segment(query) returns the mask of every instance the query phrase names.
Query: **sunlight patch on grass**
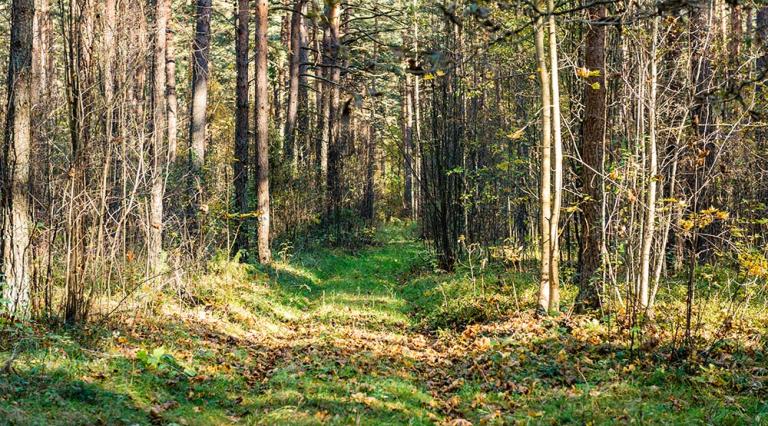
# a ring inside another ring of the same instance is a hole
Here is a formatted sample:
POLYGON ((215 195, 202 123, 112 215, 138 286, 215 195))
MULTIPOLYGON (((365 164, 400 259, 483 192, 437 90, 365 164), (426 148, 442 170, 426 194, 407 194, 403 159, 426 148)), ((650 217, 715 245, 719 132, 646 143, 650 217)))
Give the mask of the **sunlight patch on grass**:
POLYGON ((409 323, 408 319, 401 315, 397 315, 391 312, 385 310, 371 309, 366 309, 359 307, 353 309, 341 303, 326 303, 317 308, 311 315, 317 320, 324 321, 339 321, 343 323, 351 323, 360 326, 364 324, 374 324, 391 327, 406 325, 409 323))

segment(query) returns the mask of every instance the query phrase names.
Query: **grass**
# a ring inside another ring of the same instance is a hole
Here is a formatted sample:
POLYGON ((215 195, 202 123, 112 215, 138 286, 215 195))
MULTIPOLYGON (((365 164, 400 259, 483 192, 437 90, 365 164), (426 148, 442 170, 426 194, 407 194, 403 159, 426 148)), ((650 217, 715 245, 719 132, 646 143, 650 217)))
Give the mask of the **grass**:
MULTIPOLYGON (((210 264, 210 273, 191 285, 192 305, 168 297, 155 312, 121 317, 108 330, 50 330, 42 325, 3 325, 0 362, 18 352, 13 373, 0 374, 0 424, 263 424, 267 425, 362 424, 494 424, 611 423, 768 424, 768 374, 764 318, 753 314, 734 326, 735 331, 705 352, 676 362, 670 336, 664 327, 642 341, 655 345, 641 351, 629 346, 631 331, 617 318, 602 320, 573 316, 540 320, 530 314, 535 287, 533 275, 489 270, 477 276, 462 270, 451 274, 431 272, 428 252, 401 226, 381 228, 374 244, 353 253, 323 247, 304 252, 266 268, 237 264, 221 259, 210 264)), ((566 299, 572 297, 573 288, 565 288, 566 299)))

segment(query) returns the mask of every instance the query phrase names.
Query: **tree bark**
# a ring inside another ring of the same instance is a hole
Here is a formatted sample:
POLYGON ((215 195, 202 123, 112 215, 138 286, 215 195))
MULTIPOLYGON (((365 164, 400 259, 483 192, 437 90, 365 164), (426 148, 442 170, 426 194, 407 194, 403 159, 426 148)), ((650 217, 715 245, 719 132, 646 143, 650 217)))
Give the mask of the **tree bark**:
POLYGON ((247 194, 249 153, 249 96, 248 92, 249 80, 249 33, 250 11, 250 0, 238 0, 236 46, 236 65, 237 69, 236 86, 236 113, 234 179, 235 207, 240 214, 238 230, 233 249, 233 254, 247 247, 248 228, 244 215, 249 212, 248 198, 247 194))
POLYGON ((211 0, 197 0, 195 37, 193 42, 192 86, 192 92, 190 122, 190 143, 189 158, 192 176, 192 210, 191 214, 196 229, 199 229, 200 223, 199 217, 202 212, 204 169, 206 141, 208 84, 209 70, 211 9, 211 0))
POLYGON ((603 148, 605 139, 606 103, 605 72, 605 50, 606 26, 594 22, 607 16, 605 5, 592 6, 588 11, 588 16, 591 23, 588 27, 585 42, 585 66, 590 74, 584 86, 584 120, 582 124, 582 135, 581 158, 583 163, 580 175, 583 191, 582 208, 581 248, 582 250, 578 284, 579 290, 576 306, 578 311, 597 309, 600 302, 596 274, 601 264, 601 250, 603 234, 601 215, 602 194, 603 148))
POLYGON ((691 39, 691 80, 693 92, 693 103, 691 108, 694 133, 701 139, 697 142, 703 150, 707 138, 712 131, 711 124, 712 120, 709 89, 712 78, 712 70, 709 56, 710 46, 710 6, 708 1, 702 1, 695 4, 690 5, 691 23, 690 35, 691 39))
POLYGON ((178 105, 176 83, 176 69, 175 46, 174 42, 175 36, 175 31, 171 28, 170 22, 167 33, 166 70, 166 85, 167 107, 168 133, 168 159, 167 163, 170 165, 176 163, 178 146, 177 140, 178 136, 178 105))
POLYGON ((558 313, 560 301, 559 290, 559 261, 560 257, 559 238, 559 223, 562 200, 563 174, 563 149, 561 131, 561 121, 559 79, 559 64, 557 51, 556 24, 554 13, 554 0, 549 0, 548 4, 549 20, 549 46, 551 73, 552 95, 552 118, 554 150, 554 180, 552 214, 550 228, 551 259, 550 264, 550 297, 548 311, 552 313, 558 313))
POLYGON ((156 0, 155 9, 155 31, 153 59, 153 112, 151 124, 153 137, 150 146, 151 175, 150 204, 148 240, 148 264, 151 278, 156 278, 163 270, 162 250, 163 220, 164 176, 163 168, 167 127, 166 116, 166 45, 167 25, 170 13, 169 0, 156 0))
POLYGON ((288 96, 285 127, 284 132, 285 148, 286 160, 290 166, 291 173, 295 175, 298 169, 298 149, 296 136, 299 101, 300 77, 302 54, 302 41, 303 11, 306 0, 296 0, 292 11, 290 37, 289 64, 288 91, 288 96))
MULTIPOLYGON (((547 313, 550 305, 550 266, 552 249, 551 242, 552 209, 551 202, 551 172, 552 168, 551 161, 552 140, 551 136, 552 128, 551 91, 550 78, 547 64, 545 46, 544 20, 542 16, 537 16, 535 21, 535 47, 538 64, 538 70, 540 85, 542 106, 541 117, 542 138, 541 142, 540 197, 541 254, 540 271, 540 282, 538 300, 538 313, 547 313)), ((539 1, 538 5, 543 6, 543 2, 539 1)))
POLYGON ((327 181, 328 179, 328 147, 329 141, 330 123, 331 85, 326 81, 330 75, 330 59, 327 47, 330 43, 330 30, 324 27, 322 39, 322 49, 316 44, 316 49, 321 56, 321 66, 316 68, 316 73, 320 79, 318 101, 318 128, 316 152, 319 180, 321 187, 321 192, 325 195, 327 181))
POLYGON ((376 196, 375 191, 376 154, 376 131, 374 123, 375 111, 375 102, 371 107, 371 122, 367 124, 366 157, 366 165, 365 186, 362 206, 361 211, 361 216, 368 221, 373 221, 375 214, 375 200, 376 196))
POLYGON ((270 171, 269 156, 269 123, 268 64, 267 60, 268 46, 267 38, 268 26, 268 0, 256 0, 255 17, 255 118, 256 144, 256 184, 258 215, 257 242, 259 261, 263 264, 271 263, 270 238, 270 198, 269 175, 270 171))
MULTIPOLYGON (((412 156, 414 168, 414 174, 415 186, 413 200, 413 218, 418 219, 421 215, 422 204, 424 200, 423 189, 421 183, 422 163, 421 146, 421 108, 420 104, 421 94, 421 82, 418 76, 413 79, 412 94, 412 113, 413 117, 412 140, 412 156)), ((412 23, 412 32, 411 36, 414 55, 419 56, 419 36, 418 13, 418 4, 417 0, 413 0, 412 5, 413 10, 412 23)))
POLYGON ((35 20, 34 25, 33 56, 33 77, 36 87, 33 87, 33 103, 36 103, 40 97, 45 96, 50 90, 49 86, 50 78, 52 78, 53 56, 50 52, 52 48, 52 20, 48 0, 36 0, 35 20))
POLYGON ((341 119, 340 102, 340 65, 339 61, 340 45, 340 19, 341 13, 340 0, 329 0, 326 10, 329 30, 328 44, 323 48, 328 58, 328 66, 327 73, 330 87, 329 92, 329 107, 328 122, 329 132, 327 186, 328 192, 328 201, 326 210, 329 217, 336 219, 341 207, 341 144, 340 123, 341 119))
POLYGON ((33 25, 34 15, 34 0, 13 0, 11 14, 11 28, 8 73, 8 99, 4 143, 2 155, 2 178, 3 190, 0 199, 2 214, 2 270, 4 282, 2 295, 10 316, 23 319, 29 317, 30 283, 30 238, 32 230, 32 223, 30 215, 30 192, 29 183, 31 146, 32 142, 31 125, 33 25))
POLYGON ((404 212, 407 217, 413 217, 414 209, 414 187, 413 182, 414 178, 413 143, 413 110, 411 92, 411 78, 410 74, 405 74, 404 85, 402 92, 403 140, 403 153, 404 185, 403 199, 404 203, 404 212))
POLYGON ((657 83, 657 42, 659 18, 655 17, 653 21, 651 58, 650 59, 650 87, 648 103, 648 117, 649 129, 648 138, 645 149, 649 165, 646 176, 648 183, 646 198, 646 206, 643 229, 641 252, 641 272, 638 299, 640 309, 645 311, 649 308, 650 292, 650 276, 651 250, 655 233, 658 161, 656 142, 656 113, 657 83))
MULTIPOLYGON (((761 53, 756 59, 755 64, 757 75, 763 75, 763 81, 757 83, 756 91, 759 99, 764 99, 768 90, 768 84, 766 80, 768 77, 768 6, 758 9, 756 16, 755 34, 758 48, 761 53)), ((768 131, 764 129, 756 130, 756 136, 758 149, 765 149, 768 144, 768 131)), ((758 195, 764 203, 768 203, 768 185, 765 185, 758 195)), ((768 102, 762 101, 758 106, 759 110, 763 111, 768 110, 768 102)))
MULTIPOLYGON (((298 91, 297 132, 296 137, 298 140, 297 145, 300 149, 298 161, 303 159, 304 165, 309 166, 309 158, 312 150, 309 132, 310 127, 308 77, 309 64, 308 33, 306 20, 302 18, 299 30, 299 64, 298 91)), ((307 10, 307 5, 305 1, 302 11, 303 15, 307 10)))

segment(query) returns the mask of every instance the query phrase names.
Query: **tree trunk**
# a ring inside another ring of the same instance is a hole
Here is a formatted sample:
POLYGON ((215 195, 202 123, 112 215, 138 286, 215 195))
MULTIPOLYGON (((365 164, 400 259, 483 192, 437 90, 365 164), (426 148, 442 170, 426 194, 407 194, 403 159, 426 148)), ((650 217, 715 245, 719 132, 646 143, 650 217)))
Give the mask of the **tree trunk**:
MULTIPOLYGON (((412 93, 412 113, 413 117, 412 140, 412 157, 414 168, 414 174, 415 186, 413 200, 413 216, 416 220, 421 216, 422 202, 424 201, 423 188, 421 184, 422 163, 421 148, 421 109, 420 105, 421 91, 421 83, 420 79, 417 75, 413 80, 412 93)), ((412 45, 414 54, 418 57, 419 53, 419 45, 418 4, 417 0, 413 0, 412 5, 413 10, 412 23, 412 45)))
POLYGON ((326 9, 329 31, 328 43, 324 47, 325 54, 328 58, 327 74, 330 86, 329 93, 329 104, 328 125, 329 131, 327 184, 328 194, 328 200, 326 209, 327 215, 335 220, 341 206, 341 189, 340 185, 341 173, 340 112, 339 106, 340 102, 340 66, 339 62, 340 44, 340 17, 341 13, 340 0, 330 0, 326 9))
MULTIPOLYGON (((278 60, 276 67, 276 79, 279 83, 272 86, 272 102, 271 106, 273 111, 272 116, 275 129, 284 129, 285 124, 285 120, 283 108, 284 92, 283 94, 284 83, 287 81, 286 76, 286 68, 282 60, 278 60)), ((282 46, 286 51, 290 50, 291 30, 291 13, 286 13, 281 17, 280 36, 280 41, 282 46)), ((286 148, 284 144, 285 140, 279 137, 276 141, 279 145, 279 151, 284 157, 286 148)), ((291 0, 279 0, 280 8, 286 10, 288 9, 291 0)))
MULTIPOLYGON (((296 154, 304 161, 303 165, 310 166, 309 159, 311 151, 311 141, 309 137, 309 131, 310 127, 308 77, 309 63, 308 34, 306 20, 302 18, 299 30, 299 65, 298 90, 297 133, 295 137, 298 139, 297 145, 301 151, 296 154)), ((303 15, 307 10, 307 5, 305 1, 302 11, 303 15)))
MULTIPOLYGON (((756 16, 755 36, 757 43, 758 51, 762 52, 756 59, 755 64, 757 76, 763 76, 763 81, 757 83, 756 91, 758 95, 758 99, 764 99, 758 105, 758 111, 764 111, 768 110, 768 102, 765 101, 768 90, 768 84, 765 79, 768 79, 768 5, 758 10, 756 16)), ((756 132, 757 147, 762 152, 766 152, 765 150, 768 145, 768 130, 759 128, 756 132)), ((768 184, 764 184, 758 195, 759 199, 764 203, 768 204, 768 184)))
POLYGON ((37 102, 40 97, 44 96, 50 92, 49 84, 52 77, 53 79, 53 55, 51 54, 52 46, 52 20, 48 0, 36 0, 35 20, 34 24, 33 57, 33 78, 35 82, 35 87, 33 87, 33 104, 37 102))
POLYGON ((707 143, 707 137, 712 131, 711 126, 712 122, 709 90, 712 78, 712 72, 709 54, 711 49, 710 18, 709 1, 702 1, 695 4, 690 5, 691 23, 691 61, 691 82, 693 86, 693 103, 691 108, 693 127, 696 135, 701 139, 696 142, 702 150, 707 143))
POLYGON ((558 313, 560 301, 559 290, 559 262, 560 258, 559 237, 559 221, 562 202, 563 172, 563 149, 561 131, 561 121, 559 79, 559 64, 557 52, 556 29, 556 23, 554 13, 554 0, 549 0, 548 4, 549 20, 549 46, 551 73, 552 95, 552 118, 554 150, 554 180, 552 214, 550 228, 551 259, 550 264, 550 297, 548 311, 552 313, 558 313))
POLYGON ((375 109, 375 104, 372 104, 371 121, 368 125, 367 129, 366 158, 366 164, 365 187, 361 212, 361 216, 368 221, 373 221, 375 214, 375 200, 376 196, 375 191, 376 154, 376 131, 374 123, 375 109))
POLYGON ((153 59, 153 114, 151 124, 153 134, 150 146, 151 177, 148 249, 148 263, 151 277, 154 278, 163 271, 162 250, 163 216, 164 178, 163 166, 165 159, 164 152, 165 148, 166 122, 166 41, 167 27, 170 11, 169 4, 170 0, 156 0, 155 9, 155 33, 153 59))
POLYGON ((244 215, 249 212, 247 191, 248 179, 249 145, 249 97, 248 93, 249 79, 249 40, 250 0, 238 0, 236 46, 236 65, 237 69, 236 88, 236 113, 234 179, 235 207, 240 214, 237 233, 233 250, 233 254, 247 247, 248 228, 244 215))
POLYGON ((603 159, 603 148, 606 124, 605 51, 606 26, 594 22, 605 17, 606 9, 604 5, 590 7, 588 14, 591 23, 588 27, 585 42, 585 66, 590 74, 584 86, 584 99, 585 107, 582 134, 581 159, 583 163, 580 176, 583 189, 582 210, 581 251, 577 303, 577 310, 581 311, 599 308, 600 303, 596 273, 601 266, 602 225, 601 214, 603 159))
POLYGON ((659 18, 655 17, 653 21, 651 58, 650 59, 650 87, 648 103, 648 117, 649 129, 648 140, 646 144, 646 154, 649 164, 646 177, 648 181, 645 215, 643 229, 641 252, 641 272, 638 299, 640 309, 644 311, 649 308, 650 292, 650 275, 651 253, 655 233, 658 160, 656 144, 656 113, 657 83, 657 42, 659 18))
MULTIPOLYGON (((551 244, 552 209, 551 202, 551 142, 552 121, 550 76, 547 65, 545 46, 544 20, 542 16, 537 16, 535 24, 535 48, 537 56, 541 95, 542 108, 541 117, 542 136, 541 145, 540 200, 541 214, 540 218, 541 234, 541 250, 540 283, 538 299, 538 313, 547 313, 550 305, 550 266, 552 249, 551 244)), ((539 6, 542 11, 543 2, 539 1, 539 6)))
POLYGON ((2 211, 2 271, 4 278, 2 294, 9 316, 23 319, 29 316, 30 284, 30 239, 32 228, 30 213, 30 195, 29 180, 32 137, 31 131, 32 65, 34 0, 13 0, 11 15, 11 30, 8 73, 8 98, 4 144, 2 155, 2 178, 3 190, 0 200, 2 211))
POLYGON ((191 112, 190 117, 190 143, 189 158, 192 176, 192 210, 190 215, 195 224, 194 228, 199 230, 200 222, 199 216, 202 212, 205 151, 206 144, 207 110, 210 42, 211 0, 197 0, 196 19, 196 31, 192 47, 193 51, 191 112))
POLYGON ((317 42, 315 48, 321 56, 322 60, 321 66, 316 68, 316 73, 320 79, 318 101, 318 129, 316 150, 318 173, 318 178, 321 188, 321 192, 324 196, 328 177, 328 156, 330 105, 330 101, 331 85, 326 81, 330 73, 330 69, 326 67, 330 64, 330 58, 328 55, 327 47, 330 42, 330 32, 328 28, 323 29, 322 46, 322 53, 319 45, 317 42))
POLYGON ((166 56, 166 85, 168 132, 168 165, 173 165, 176 161, 177 156, 178 114, 178 105, 176 83, 176 69, 175 46, 174 41, 175 35, 175 31, 170 28, 170 22, 166 38, 167 47, 166 56))
POLYGON ((404 204, 404 212, 407 217, 412 217, 414 210, 414 189, 413 182, 414 178, 413 143, 413 114, 412 99, 410 91, 411 89, 411 75, 406 73, 404 81, 404 87, 402 91, 403 129, 403 148, 404 190, 403 194, 404 204))
POLYGON ((295 175, 298 169, 298 150, 296 134, 299 102, 300 77, 302 54, 302 36, 303 16, 302 14, 306 0, 296 0, 293 8, 291 20, 289 60, 288 96, 284 135, 286 160, 290 166, 291 173, 295 175))
POLYGON ((267 36, 268 28, 268 0, 256 0, 255 20, 255 120, 256 142, 256 185, 258 214, 257 243, 259 260, 262 264, 271 263, 270 238, 270 219, 269 154, 269 125, 268 64, 267 58, 268 48, 267 36))

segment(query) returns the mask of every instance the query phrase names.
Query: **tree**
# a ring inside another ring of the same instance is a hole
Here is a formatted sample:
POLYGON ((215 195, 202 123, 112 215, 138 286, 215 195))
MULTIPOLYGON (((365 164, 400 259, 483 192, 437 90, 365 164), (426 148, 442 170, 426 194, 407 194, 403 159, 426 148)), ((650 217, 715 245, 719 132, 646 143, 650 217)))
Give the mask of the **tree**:
POLYGON ((256 0, 255 11, 255 118, 256 144, 256 186, 258 215, 257 244, 259 261, 264 264, 271 262, 270 238, 270 191, 269 176, 270 172, 269 155, 269 123, 268 66, 267 58, 268 48, 267 36, 268 28, 268 0, 256 0))
POLYGON ((151 181, 148 235, 148 263, 150 271, 150 276, 155 277, 163 271, 163 260, 161 256, 163 246, 163 212, 165 148, 167 126, 166 117, 166 62, 167 58, 166 47, 167 26, 170 12, 169 0, 157 0, 155 6, 155 30, 154 39, 152 92, 153 111, 151 123, 152 135, 150 146, 151 181))
POLYGON ((414 217, 415 198, 414 183, 414 162, 413 129, 414 125, 413 108, 411 92, 412 83, 410 74, 406 74, 404 80, 402 92, 401 104, 403 120, 403 161, 404 183, 404 192, 403 196, 404 204, 404 211, 406 216, 414 217))
MULTIPOLYGON (((538 300, 538 309, 541 314, 549 311, 551 294, 552 231, 551 181, 552 161, 551 157, 552 145, 552 104, 550 79, 545 50, 545 31, 543 15, 538 14, 535 19, 535 45, 540 86, 540 95, 542 107, 541 114, 541 126, 542 136, 540 149, 541 153, 540 186, 541 265, 540 270, 540 280, 538 300)), ((539 9, 544 10, 544 2, 538 1, 539 9)))
MULTIPOLYGON (((325 196, 326 185, 328 177, 328 149, 330 125, 329 123, 330 111, 330 96, 331 88, 328 79, 330 68, 330 58, 328 55, 327 47, 330 42, 330 30, 326 24, 323 28, 322 37, 318 37, 318 24, 314 25, 315 33, 314 48, 316 57, 315 72, 315 76, 318 82, 317 89, 317 127, 315 140, 316 164, 320 192, 325 196)), ((316 9, 316 3, 312 1, 313 9, 313 13, 320 14, 316 9)))
MULTIPOLYGON (((757 91, 762 97, 763 101, 757 105, 763 106, 763 111, 768 103, 765 101, 768 90, 768 6, 760 8, 757 12, 755 33, 758 46, 762 51, 756 59, 755 64, 757 74, 763 76, 762 81, 757 83, 757 91)), ((768 131, 763 129, 758 131, 757 137, 758 141, 758 147, 764 149, 768 148, 768 131)), ((764 202, 768 202, 768 185, 766 185, 762 192, 761 197, 764 202)))
POLYGON ((247 187, 248 183, 249 139, 249 98, 248 94, 249 78, 249 62, 248 58, 249 44, 250 0, 238 0, 236 34, 236 66, 237 70, 236 99, 235 150, 234 173, 235 207, 240 214, 239 226, 233 249, 233 254, 246 248, 248 232, 244 218, 249 211, 248 194, 247 187))
POLYGON ((341 0, 329 0, 326 9, 326 17, 328 24, 328 37, 323 46, 324 56, 327 60, 327 73, 329 89, 328 100, 328 156, 327 187, 328 193, 326 209, 327 216, 335 220, 341 206, 342 195, 341 190, 341 131, 340 127, 342 115, 340 108, 340 84, 341 72, 339 58, 341 46, 340 41, 340 30, 341 0))
POLYGON ((32 230, 29 183, 30 167, 30 154, 32 143, 31 124, 33 23, 35 10, 33 0, 13 0, 11 14, 11 26, 8 74, 8 98, 4 142, 2 154, 2 194, 0 201, 2 213, 2 249, 3 299, 6 304, 8 312, 12 317, 25 318, 29 315, 30 285, 30 238, 32 230))
POLYGON ((177 158, 178 142, 177 144, 178 134, 178 104, 176 82, 176 67, 175 46, 174 42, 175 36, 175 31, 171 28, 171 24, 169 23, 166 42, 167 46, 166 57, 166 83, 168 134, 168 164, 171 165, 175 163, 177 158))
POLYGON ((656 143, 657 130, 656 125, 657 114, 656 110, 657 96, 657 57, 658 17, 653 19, 652 42, 652 47, 650 55, 650 87, 647 112, 649 127, 646 145, 646 156, 648 160, 646 204, 641 249, 640 282, 638 294, 639 308, 648 312, 650 308, 650 278, 651 250, 654 240, 656 216, 656 207, 658 172, 658 159, 656 143))
MULTIPOLYGON (((706 170, 715 154, 712 142, 713 130, 712 122, 713 118, 710 91, 713 80, 710 58, 710 41, 709 22, 711 17, 709 0, 689 5, 690 23, 690 80, 692 100, 690 105, 691 125, 694 140, 688 153, 691 159, 687 177, 688 190, 690 194, 692 214, 699 214, 700 205, 706 202, 706 191, 701 191, 706 170)), ((695 225, 688 240, 689 250, 688 277, 686 302, 686 324, 685 333, 686 341, 690 342, 692 326, 692 316, 695 287, 695 275, 700 253, 700 235, 695 225)))
POLYGON ((302 56, 303 45, 302 41, 303 14, 305 6, 307 0, 296 0, 292 11, 290 37, 288 91, 288 96, 286 118, 284 133, 286 159, 290 166, 292 174, 296 173, 298 166, 298 153, 299 149, 296 136, 298 115, 300 98, 300 77, 302 66, 302 56))
POLYGON ((296 154, 301 154, 297 161, 303 158, 305 165, 309 166, 309 159, 313 149, 310 136, 309 86, 308 82, 310 65, 308 43, 309 43, 307 23, 303 16, 307 11, 307 5, 305 1, 302 11, 302 18, 299 28, 299 48, 298 57, 299 64, 298 90, 297 131, 296 138, 298 139, 297 146, 302 151, 296 154))
POLYGON ((585 39, 584 60, 587 76, 584 86, 584 118, 582 124, 581 161, 580 177, 583 193, 581 204, 582 215, 581 240, 581 254, 579 268, 577 306, 578 310, 597 309, 600 302, 596 276, 601 264, 601 255, 603 227, 601 214, 603 185, 603 156, 605 148, 606 95, 605 80, 605 49, 606 27, 597 21, 606 17, 606 8, 603 4, 588 8, 589 22, 585 39))
POLYGON ((561 132, 561 117, 560 102, 558 49, 556 35, 557 29, 554 12, 555 12, 554 0, 549 0, 547 6, 549 26, 549 48, 551 72, 552 96, 552 118, 554 150, 554 176, 553 201, 550 228, 551 259, 550 264, 550 297, 548 310, 553 313, 559 311, 560 300, 559 289, 559 270, 560 248, 559 244, 560 228, 560 214, 562 203, 563 171, 563 146, 561 132))
POLYGON ((208 91, 210 43, 211 0, 197 0, 196 15, 196 29, 192 47, 192 92, 190 122, 190 143, 189 158, 192 177, 192 197, 193 219, 198 229, 200 225, 198 217, 202 211, 203 191, 203 170, 205 161, 208 91))

